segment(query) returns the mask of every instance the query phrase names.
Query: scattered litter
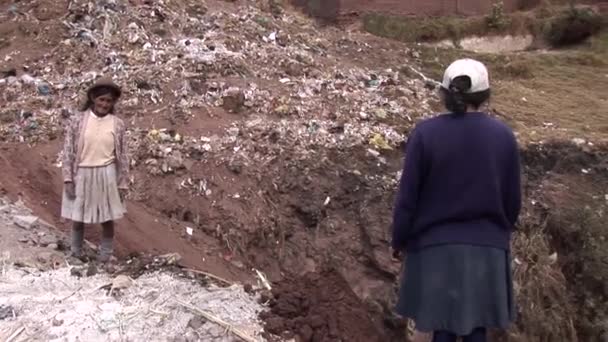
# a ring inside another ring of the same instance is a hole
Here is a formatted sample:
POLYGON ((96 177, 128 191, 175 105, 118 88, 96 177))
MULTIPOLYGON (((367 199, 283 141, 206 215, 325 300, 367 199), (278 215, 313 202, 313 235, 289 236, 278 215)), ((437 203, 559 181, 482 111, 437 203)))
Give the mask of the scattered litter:
POLYGON ((272 290, 270 283, 265 275, 260 271, 256 269, 254 269, 254 271, 256 274, 256 275, 261 282, 264 287, 268 290, 272 290))
POLYGON ((6 271, 0 284, 0 307, 13 307, 19 313, 18 321, 8 318, 0 321, 0 340, 6 341, 11 339, 4 332, 16 337, 21 328, 27 326, 28 340, 56 340, 75 341, 74 331, 78 331, 77 339, 89 341, 114 340, 150 341, 155 340, 177 340, 185 335, 184 329, 192 318, 199 315, 183 308, 189 306, 208 313, 208 322, 197 329, 198 340, 209 341, 225 341, 226 327, 232 327, 233 331, 257 341, 265 341, 261 336, 263 328, 257 317, 262 308, 255 298, 245 292, 242 286, 217 287, 213 285, 204 288, 194 279, 182 278, 166 272, 155 272, 142 275, 134 282, 129 277, 119 276, 113 279, 104 274, 100 274, 86 278, 71 277, 67 268, 41 272, 10 267, 6 271), (120 297, 111 296, 100 288, 111 283, 116 292, 120 289, 120 297), (175 303, 175 297, 186 299, 179 304, 175 303))

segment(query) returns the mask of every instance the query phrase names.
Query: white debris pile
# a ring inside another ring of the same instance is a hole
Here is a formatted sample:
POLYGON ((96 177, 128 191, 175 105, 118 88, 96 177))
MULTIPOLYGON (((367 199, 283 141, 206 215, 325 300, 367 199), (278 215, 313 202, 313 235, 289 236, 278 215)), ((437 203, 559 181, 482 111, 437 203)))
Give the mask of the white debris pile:
POLYGON ((70 269, 66 268, 45 272, 13 268, 5 265, 0 283, 0 340, 5 341, 12 337, 13 341, 234 341, 238 334, 243 340, 264 341, 260 335, 263 329, 257 317, 263 307, 239 285, 224 288, 212 286, 203 288, 196 280, 181 278, 165 272, 157 272, 143 275, 135 280, 123 275, 112 279, 107 275, 79 278, 70 275, 70 269))

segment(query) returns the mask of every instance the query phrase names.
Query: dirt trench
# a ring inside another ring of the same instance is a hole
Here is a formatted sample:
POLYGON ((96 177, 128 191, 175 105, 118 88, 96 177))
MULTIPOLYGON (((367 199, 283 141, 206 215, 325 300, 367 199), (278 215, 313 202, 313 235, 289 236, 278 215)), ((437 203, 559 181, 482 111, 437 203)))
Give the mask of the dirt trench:
MULTIPOLYGON (((391 151, 380 156, 370 155, 365 148, 356 147, 349 149, 320 151, 312 158, 286 155, 267 165, 244 168, 236 174, 227 161, 211 159, 192 169, 195 177, 197 172, 213 175, 213 188, 221 200, 190 196, 175 188, 181 174, 156 177, 136 168, 138 200, 131 202, 129 217, 123 222, 117 238, 120 255, 125 256, 132 252, 181 253, 186 266, 202 269, 226 278, 248 282, 252 280, 249 269, 256 268, 264 271, 275 286, 268 313, 264 314, 268 332, 285 337, 297 337, 303 341, 403 341, 407 330, 405 322, 392 314, 400 265, 391 260, 388 248, 392 199, 402 158, 400 151, 391 151), (196 227, 191 238, 183 232, 186 226, 196 227)), ((579 341, 593 340, 605 333, 602 323, 608 315, 605 310, 607 296, 605 266, 605 236, 600 215, 606 208, 605 192, 608 187, 608 149, 602 146, 576 146, 570 142, 527 146, 522 152, 527 204, 522 219, 525 229, 543 229, 550 239, 550 246, 559 256, 557 268, 565 277, 565 293, 554 293, 566 297, 571 306, 565 313, 577 314, 563 319, 574 320, 579 341), (542 222, 532 226, 528 222, 542 222)), ((43 218, 64 230, 69 229, 66 223, 56 219, 60 204, 61 178, 54 164, 59 142, 33 148, 18 146, 4 146, 0 153, 5 172, 0 179, 3 191, 10 196, 24 198, 43 218)), ((546 339, 550 331, 561 331, 559 327, 536 327, 521 319, 513 330, 533 341, 546 339)), ((91 229, 91 240, 96 241, 96 230, 91 229)))

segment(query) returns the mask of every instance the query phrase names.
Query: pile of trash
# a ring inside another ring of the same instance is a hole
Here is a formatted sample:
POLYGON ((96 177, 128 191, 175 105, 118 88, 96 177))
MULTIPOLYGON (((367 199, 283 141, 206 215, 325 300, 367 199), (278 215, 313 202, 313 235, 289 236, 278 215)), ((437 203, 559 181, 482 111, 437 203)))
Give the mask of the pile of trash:
MULTIPOLYGON (((424 79, 411 79, 399 72, 401 66, 385 70, 366 68, 339 61, 331 51, 356 33, 346 33, 330 28, 319 31, 309 19, 285 12, 276 17, 264 10, 264 6, 226 4, 225 8, 208 9, 198 2, 161 1, 134 3, 123 0, 93 2, 77 0, 69 2, 68 14, 54 19, 62 30, 40 32, 40 40, 61 40, 52 52, 25 65, 12 64, 13 54, 8 54, 0 66, 7 69, 0 81, 4 102, 8 104, 0 110, 0 130, 7 141, 32 142, 56 138, 65 120, 81 101, 84 90, 102 75, 111 75, 126 93, 120 109, 124 114, 170 116, 183 114, 186 118, 196 114, 201 107, 222 107, 226 112, 245 117, 255 116, 244 128, 272 126, 274 120, 281 120, 279 130, 297 133, 289 137, 293 143, 303 142, 308 145, 316 126, 346 126, 345 137, 312 139, 329 147, 345 142, 355 144, 367 141, 372 133, 390 130, 384 122, 397 123, 407 128, 420 117, 430 113, 429 100, 434 96, 424 79)), ((35 21, 35 16, 14 15, 10 12, 1 14, 6 19, 21 24, 35 21)), ((31 2, 21 2, 15 5, 18 11, 26 13, 31 2)), ((389 131, 388 143, 404 139, 389 131)))

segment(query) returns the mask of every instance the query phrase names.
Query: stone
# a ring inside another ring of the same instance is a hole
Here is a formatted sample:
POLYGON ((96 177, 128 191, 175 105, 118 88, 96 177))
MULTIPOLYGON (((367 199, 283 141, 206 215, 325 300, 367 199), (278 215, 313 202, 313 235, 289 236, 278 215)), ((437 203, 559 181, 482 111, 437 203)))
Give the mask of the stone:
POLYGON ((245 265, 240 261, 236 260, 232 260, 231 263, 234 266, 240 269, 244 269, 245 267, 245 265))
POLYGON ((52 321, 52 325, 56 327, 59 326, 63 325, 64 321, 56 318, 55 316, 52 321))
POLYGON ((182 154, 182 153, 178 151, 173 151, 172 154, 167 157, 167 164, 170 169, 175 170, 185 169, 184 158, 182 154))
POLYGON ((192 329, 195 330, 197 330, 207 323, 207 321, 201 317, 199 316, 193 316, 188 322, 187 326, 192 329))
POLYGON ((80 278, 82 277, 82 270, 80 268, 74 267, 70 270, 70 274, 73 276, 80 278))
POLYGON ((14 310, 13 307, 10 306, 0 305, 0 320, 4 320, 4 319, 13 317, 14 310))
POLYGON ((89 277, 96 275, 98 272, 98 270, 95 264, 96 263, 90 263, 87 268, 86 272, 86 276, 89 277))
POLYGON ((433 90, 435 90, 438 84, 431 80, 426 80, 425 83, 425 88, 432 91, 433 90))
POLYGON ((244 166, 242 162, 238 160, 231 160, 228 164, 228 169, 232 172, 236 174, 241 174, 244 166))
POLYGON ((50 244, 46 247, 52 250, 58 250, 59 248, 58 244, 53 243, 51 244, 50 244))
POLYGON ((30 215, 17 215, 13 217, 13 220, 14 224, 21 228, 28 229, 29 229, 33 228, 36 224, 38 220, 38 217, 30 215))
POLYGON ((306 325, 305 325, 301 327, 299 331, 299 337, 300 337, 302 341, 307 341, 307 342, 312 340, 314 332, 312 328, 310 326, 306 325))
POLYGON ((222 107, 227 111, 231 113, 239 113, 244 108, 246 99, 245 95, 242 90, 233 88, 228 90, 222 99, 223 102, 222 107))
POLYGON ((113 290, 120 289, 124 289, 128 288, 133 285, 133 280, 127 276, 125 275, 119 275, 113 280, 112 284, 112 288, 113 290))
POLYGON ((38 244, 43 247, 46 247, 52 244, 55 244, 56 247, 57 238, 49 234, 45 234, 45 235, 40 236, 38 240, 38 244))

